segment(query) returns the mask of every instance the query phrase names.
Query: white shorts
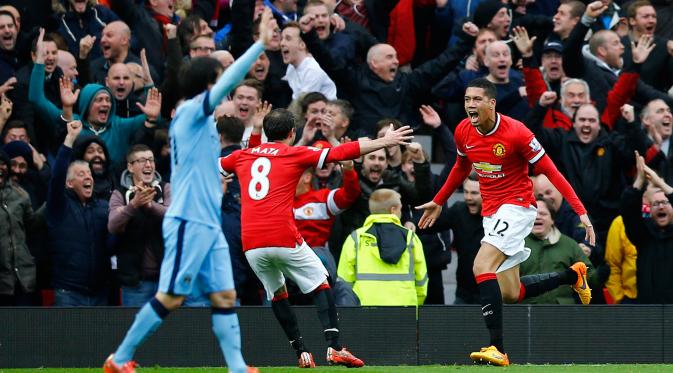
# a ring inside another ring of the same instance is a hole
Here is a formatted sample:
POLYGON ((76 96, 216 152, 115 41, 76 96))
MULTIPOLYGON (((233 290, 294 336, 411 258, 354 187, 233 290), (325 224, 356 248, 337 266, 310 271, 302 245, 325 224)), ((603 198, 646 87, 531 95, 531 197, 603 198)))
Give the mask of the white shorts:
POLYGON ((495 272, 502 272, 515 266, 525 261, 530 256, 530 249, 525 247, 525 238, 531 233, 537 214, 537 209, 533 206, 526 208, 521 206, 509 204, 504 204, 499 208, 495 214, 483 218, 484 237, 481 242, 486 242, 496 247, 508 257, 495 272))
POLYGON ((274 247, 258 248, 246 251, 245 255, 251 267, 264 286, 269 300, 273 298, 275 292, 285 284, 285 275, 295 282, 304 294, 308 294, 326 281, 328 273, 321 261, 311 248, 305 243, 294 248, 280 247, 274 247))

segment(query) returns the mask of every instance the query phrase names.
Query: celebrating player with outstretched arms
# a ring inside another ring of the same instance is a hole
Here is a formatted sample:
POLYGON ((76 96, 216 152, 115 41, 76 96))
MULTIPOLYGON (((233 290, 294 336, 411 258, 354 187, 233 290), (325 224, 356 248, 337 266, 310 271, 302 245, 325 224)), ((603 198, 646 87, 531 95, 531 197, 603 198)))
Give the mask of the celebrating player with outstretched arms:
POLYGON ((495 112, 497 88, 488 80, 481 78, 469 82, 465 95, 465 109, 468 116, 456 128, 455 135, 458 157, 448 179, 432 201, 417 207, 425 210, 419 222, 419 228, 424 229, 434 224, 448 198, 474 168, 478 174, 483 202, 483 214, 484 239, 474 262, 473 270, 479 288, 483 316, 491 337, 490 346, 469 355, 474 361, 485 361, 497 365, 509 365, 509 359, 503 348, 502 315, 503 301, 513 303, 553 289, 562 284, 572 285, 584 305, 590 302, 591 292, 586 280, 586 265, 582 262, 575 263, 565 271, 519 277, 519 264, 527 259, 531 250, 524 247, 524 239, 531 232, 536 216, 535 199, 531 181, 528 175, 529 164, 533 165, 535 173, 544 173, 568 201, 586 228, 586 238, 591 245, 595 245, 595 233, 583 205, 567 181, 555 166, 533 134, 523 123, 495 112))

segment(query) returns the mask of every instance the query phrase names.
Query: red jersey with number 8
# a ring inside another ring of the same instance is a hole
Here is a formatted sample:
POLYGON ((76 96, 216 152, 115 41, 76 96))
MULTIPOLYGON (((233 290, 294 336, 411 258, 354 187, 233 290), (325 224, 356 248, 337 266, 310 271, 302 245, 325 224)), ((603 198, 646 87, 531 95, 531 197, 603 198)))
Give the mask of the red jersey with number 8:
POLYGON ((483 202, 482 215, 487 216, 493 215, 502 204, 512 204, 525 207, 536 204, 531 180, 528 175, 529 164, 534 164, 546 153, 531 131, 522 123, 509 117, 496 113, 496 122, 494 127, 488 134, 482 134, 466 119, 460 122, 455 131, 455 139, 458 155, 468 159, 479 176, 480 190, 483 202))
POLYGON ((264 247, 286 247, 293 248, 304 241, 295 224, 293 212, 293 202, 298 181, 304 171, 309 167, 322 168, 331 149, 322 149, 300 146, 294 147, 279 143, 266 143, 256 147, 237 151, 226 157, 220 158, 221 171, 237 173, 241 189, 241 223, 243 251, 264 247))

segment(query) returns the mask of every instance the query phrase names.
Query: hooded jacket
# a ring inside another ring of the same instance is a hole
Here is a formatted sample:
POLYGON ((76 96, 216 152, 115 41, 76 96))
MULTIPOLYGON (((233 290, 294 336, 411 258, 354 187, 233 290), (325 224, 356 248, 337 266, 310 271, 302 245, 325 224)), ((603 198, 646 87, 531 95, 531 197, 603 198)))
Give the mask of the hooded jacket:
POLYGON ((135 190, 132 174, 125 170, 121 176, 120 185, 113 193, 110 199, 110 208, 108 224, 109 232, 116 235, 119 239, 115 252, 117 257, 117 275, 120 283, 125 286, 137 286, 140 280, 151 281, 158 281, 159 275, 159 270, 164 254, 162 227, 163 217, 170 202, 170 185, 163 182, 161 176, 155 172, 154 179, 151 184, 157 192, 150 208, 135 209, 130 203, 134 196, 135 190))
POLYGON ((391 214, 373 214, 366 218, 365 224, 350 235, 344 244, 339 261, 338 276, 341 280, 351 284, 362 306, 417 306, 423 304, 427 293, 428 276, 422 243, 416 234, 402 226, 398 217, 391 214))
POLYGON ((100 199, 109 200, 112 193, 115 188, 116 184, 114 176, 116 171, 110 166, 110 156, 107 145, 103 142, 101 138, 95 135, 86 135, 84 136, 79 136, 73 145, 73 156, 72 160, 84 160, 84 156, 87 148, 91 143, 96 143, 102 147, 105 155, 104 168, 103 172, 99 174, 92 171, 92 175, 94 180, 94 189, 93 196, 100 199))
MULTIPOLYGON (((99 130, 94 129, 87 119, 89 110, 96 95, 100 92, 104 92, 113 97, 109 89, 99 84, 87 84, 80 92, 77 107, 79 114, 73 114, 75 120, 82 120, 83 126, 80 136, 91 135, 98 135, 106 145, 110 154, 109 160, 113 166, 120 166, 124 163, 124 159, 129 146, 133 139, 134 134, 144 126, 147 117, 143 114, 129 118, 121 118, 117 116, 114 100, 112 100, 107 122, 99 130)), ((43 64, 35 64, 31 76, 29 94, 29 100, 34 104, 37 111, 47 123, 58 127, 66 125, 61 116, 63 111, 45 98, 44 91, 44 76, 45 72, 43 64)))
POLYGON ((108 233, 107 229, 108 209, 108 201, 91 197, 86 203, 82 203, 73 191, 65 188, 66 176, 72 153, 72 149, 62 145, 57 155, 53 170, 53 175, 48 192, 46 212, 48 229, 48 236, 52 266, 52 284, 55 289, 64 289, 87 294, 97 294, 102 290, 109 279, 110 267, 110 253, 107 246, 108 233))

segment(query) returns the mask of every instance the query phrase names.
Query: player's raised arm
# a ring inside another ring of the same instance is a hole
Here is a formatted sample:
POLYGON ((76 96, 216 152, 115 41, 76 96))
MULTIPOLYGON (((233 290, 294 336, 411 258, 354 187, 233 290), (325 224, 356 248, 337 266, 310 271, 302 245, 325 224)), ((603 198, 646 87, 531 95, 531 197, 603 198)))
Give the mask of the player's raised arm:
POLYGON ((345 143, 331 149, 327 155, 324 163, 354 159, 362 155, 387 147, 398 145, 408 145, 413 138, 413 130, 408 126, 403 126, 395 130, 391 123, 390 127, 383 137, 374 140, 364 139, 357 141, 345 143))
POLYGON ((243 78, 271 40, 274 30, 277 26, 276 22, 269 8, 265 8, 260 25, 260 35, 259 40, 255 43, 226 70, 211 89, 209 97, 209 110, 211 113, 214 109, 222 100, 243 78))
POLYGON ((534 174, 545 174, 551 182, 568 202, 580 218, 580 220, 585 227, 586 231, 585 239, 593 246, 595 245, 596 235, 586 210, 579 198, 577 196, 572 187, 565 178, 558 170, 548 155, 544 154, 534 165, 534 174))

